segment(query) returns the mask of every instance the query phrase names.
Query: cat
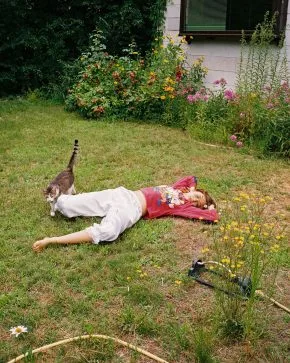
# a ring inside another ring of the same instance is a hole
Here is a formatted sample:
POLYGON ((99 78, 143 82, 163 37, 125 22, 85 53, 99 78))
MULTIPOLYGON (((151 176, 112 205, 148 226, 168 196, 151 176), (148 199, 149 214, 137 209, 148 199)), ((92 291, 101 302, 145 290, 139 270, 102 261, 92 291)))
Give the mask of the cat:
POLYGON ((51 216, 55 216, 55 205, 59 196, 62 194, 75 194, 76 192, 74 185, 74 175, 73 168, 75 164, 79 148, 78 140, 75 139, 73 152, 70 159, 66 169, 61 172, 52 180, 48 186, 43 192, 47 202, 50 203, 51 210, 50 213, 51 216))

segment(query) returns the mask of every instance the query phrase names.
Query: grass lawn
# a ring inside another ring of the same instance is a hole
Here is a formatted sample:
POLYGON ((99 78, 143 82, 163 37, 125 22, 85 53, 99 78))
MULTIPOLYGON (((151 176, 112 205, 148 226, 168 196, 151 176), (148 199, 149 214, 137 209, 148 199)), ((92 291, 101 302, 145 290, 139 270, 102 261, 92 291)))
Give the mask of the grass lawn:
MULTIPOLYGON (((289 221, 290 209, 290 166, 286 161, 257 159, 241 150, 215 147, 195 142, 182 130, 150 124, 96 121, 88 121, 75 114, 65 112, 62 106, 43 102, 13 101, 0 102, 1 152, 0 172, 1 198, 0 279, 0 362, 5 362, 27 351, 55 341, 83 334, 106 334, 133 343, 170 362, 195 362, 198 340, 195 333, 203 326, 209 330, 213 323, 213 291, 199 285, 188 278, 187 273, 193 258, 199 257, 201 249, 207 242, 211 226, 188 220, 169 218, 142 221, 126 232, 114 243, 104 245, 50 246, 42 253, 36 255, 31 248, 33 242, 42 237, 69 233, 89 227, 97 218, 68 220, 59 215, 52 219, 41 192, 53 177, 67 164, 75 138, 79 139, 80 153, 75 172, 77 193, 116 187, 122 185, 130 189, 173 182, 186 175, 196 175, 199 179, 199 186, 210 190, 217 201, 232 197, 235 192, 251 189, 274 197, 273 209, 282 209, 289 221), (18 325, 28 326, 28 332, 16 338, 10 335, 9 329, 18 325)), ((219 362, 289 362, 289 314, 265 302, 261 302, 260 317, 270 325, 256 342, 228 343, 212 335, 212 356, 219 362)), ((26 359, 27 362, 149 362, 148 358, 115 344, 97 340, 69 344, 26 359)), ((285 254, 279 277, 275 299, 289 306, 290 289, 289 284, 290 256, 285 254)))

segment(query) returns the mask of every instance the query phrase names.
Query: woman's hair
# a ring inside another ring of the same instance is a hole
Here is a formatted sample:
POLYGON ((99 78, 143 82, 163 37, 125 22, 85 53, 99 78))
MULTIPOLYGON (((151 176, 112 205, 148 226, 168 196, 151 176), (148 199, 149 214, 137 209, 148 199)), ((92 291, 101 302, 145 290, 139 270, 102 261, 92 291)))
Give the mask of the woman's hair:
POLYGON ((204 195, 206 202, 205 206, 202 208, 207 209, 212 205, 213 205, 216 210, 216 208, 217 206, 214 200, 209 194, 206 190, 202 189, 196 189, 196 191, 198 191, 202 193, 204 195))

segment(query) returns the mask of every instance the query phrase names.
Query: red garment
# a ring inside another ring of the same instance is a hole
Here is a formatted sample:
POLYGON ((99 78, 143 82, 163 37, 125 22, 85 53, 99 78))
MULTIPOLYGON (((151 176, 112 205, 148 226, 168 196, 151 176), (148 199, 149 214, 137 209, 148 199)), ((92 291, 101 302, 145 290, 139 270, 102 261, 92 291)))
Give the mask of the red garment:
POLYGON ((200 219, 208 221, 214 221, 219 219, 219 215, 215 209, 211 210, 198 208, 193 206, 192 203, 184 198, 183 192, 188 192, 188 188, 197 186, 197 178, 193 176, 187 176, 178 181, 171 186, 163 185, 155 187, 149 187, 141 189, 141 190, 145 197, 147 204, 147 212, 144 218, 149 219, 170 215, 188 218, 200 219))

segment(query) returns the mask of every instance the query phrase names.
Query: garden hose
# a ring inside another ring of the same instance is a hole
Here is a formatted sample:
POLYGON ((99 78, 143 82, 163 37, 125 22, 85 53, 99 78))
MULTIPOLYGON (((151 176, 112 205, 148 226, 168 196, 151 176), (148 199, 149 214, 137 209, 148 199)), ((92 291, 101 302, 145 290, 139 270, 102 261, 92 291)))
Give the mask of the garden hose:
POLYGON ((45 351, 51 348, 69 343, 73 341, 84 340, 93 338, 109 340, 113 341, 128 348, 136 351, 158 362, 165 363, 170 363, 154 355, 149 352, 131 344, 116 338, 105 335, 93 334, 90 335, 84 335, 66 339, 55 342, 35 349, 30 352, 28 352, 17 357, 13 359, 6 363, 12 363, 17 362, 28 356, 30 354, 32 354, 45 351))

